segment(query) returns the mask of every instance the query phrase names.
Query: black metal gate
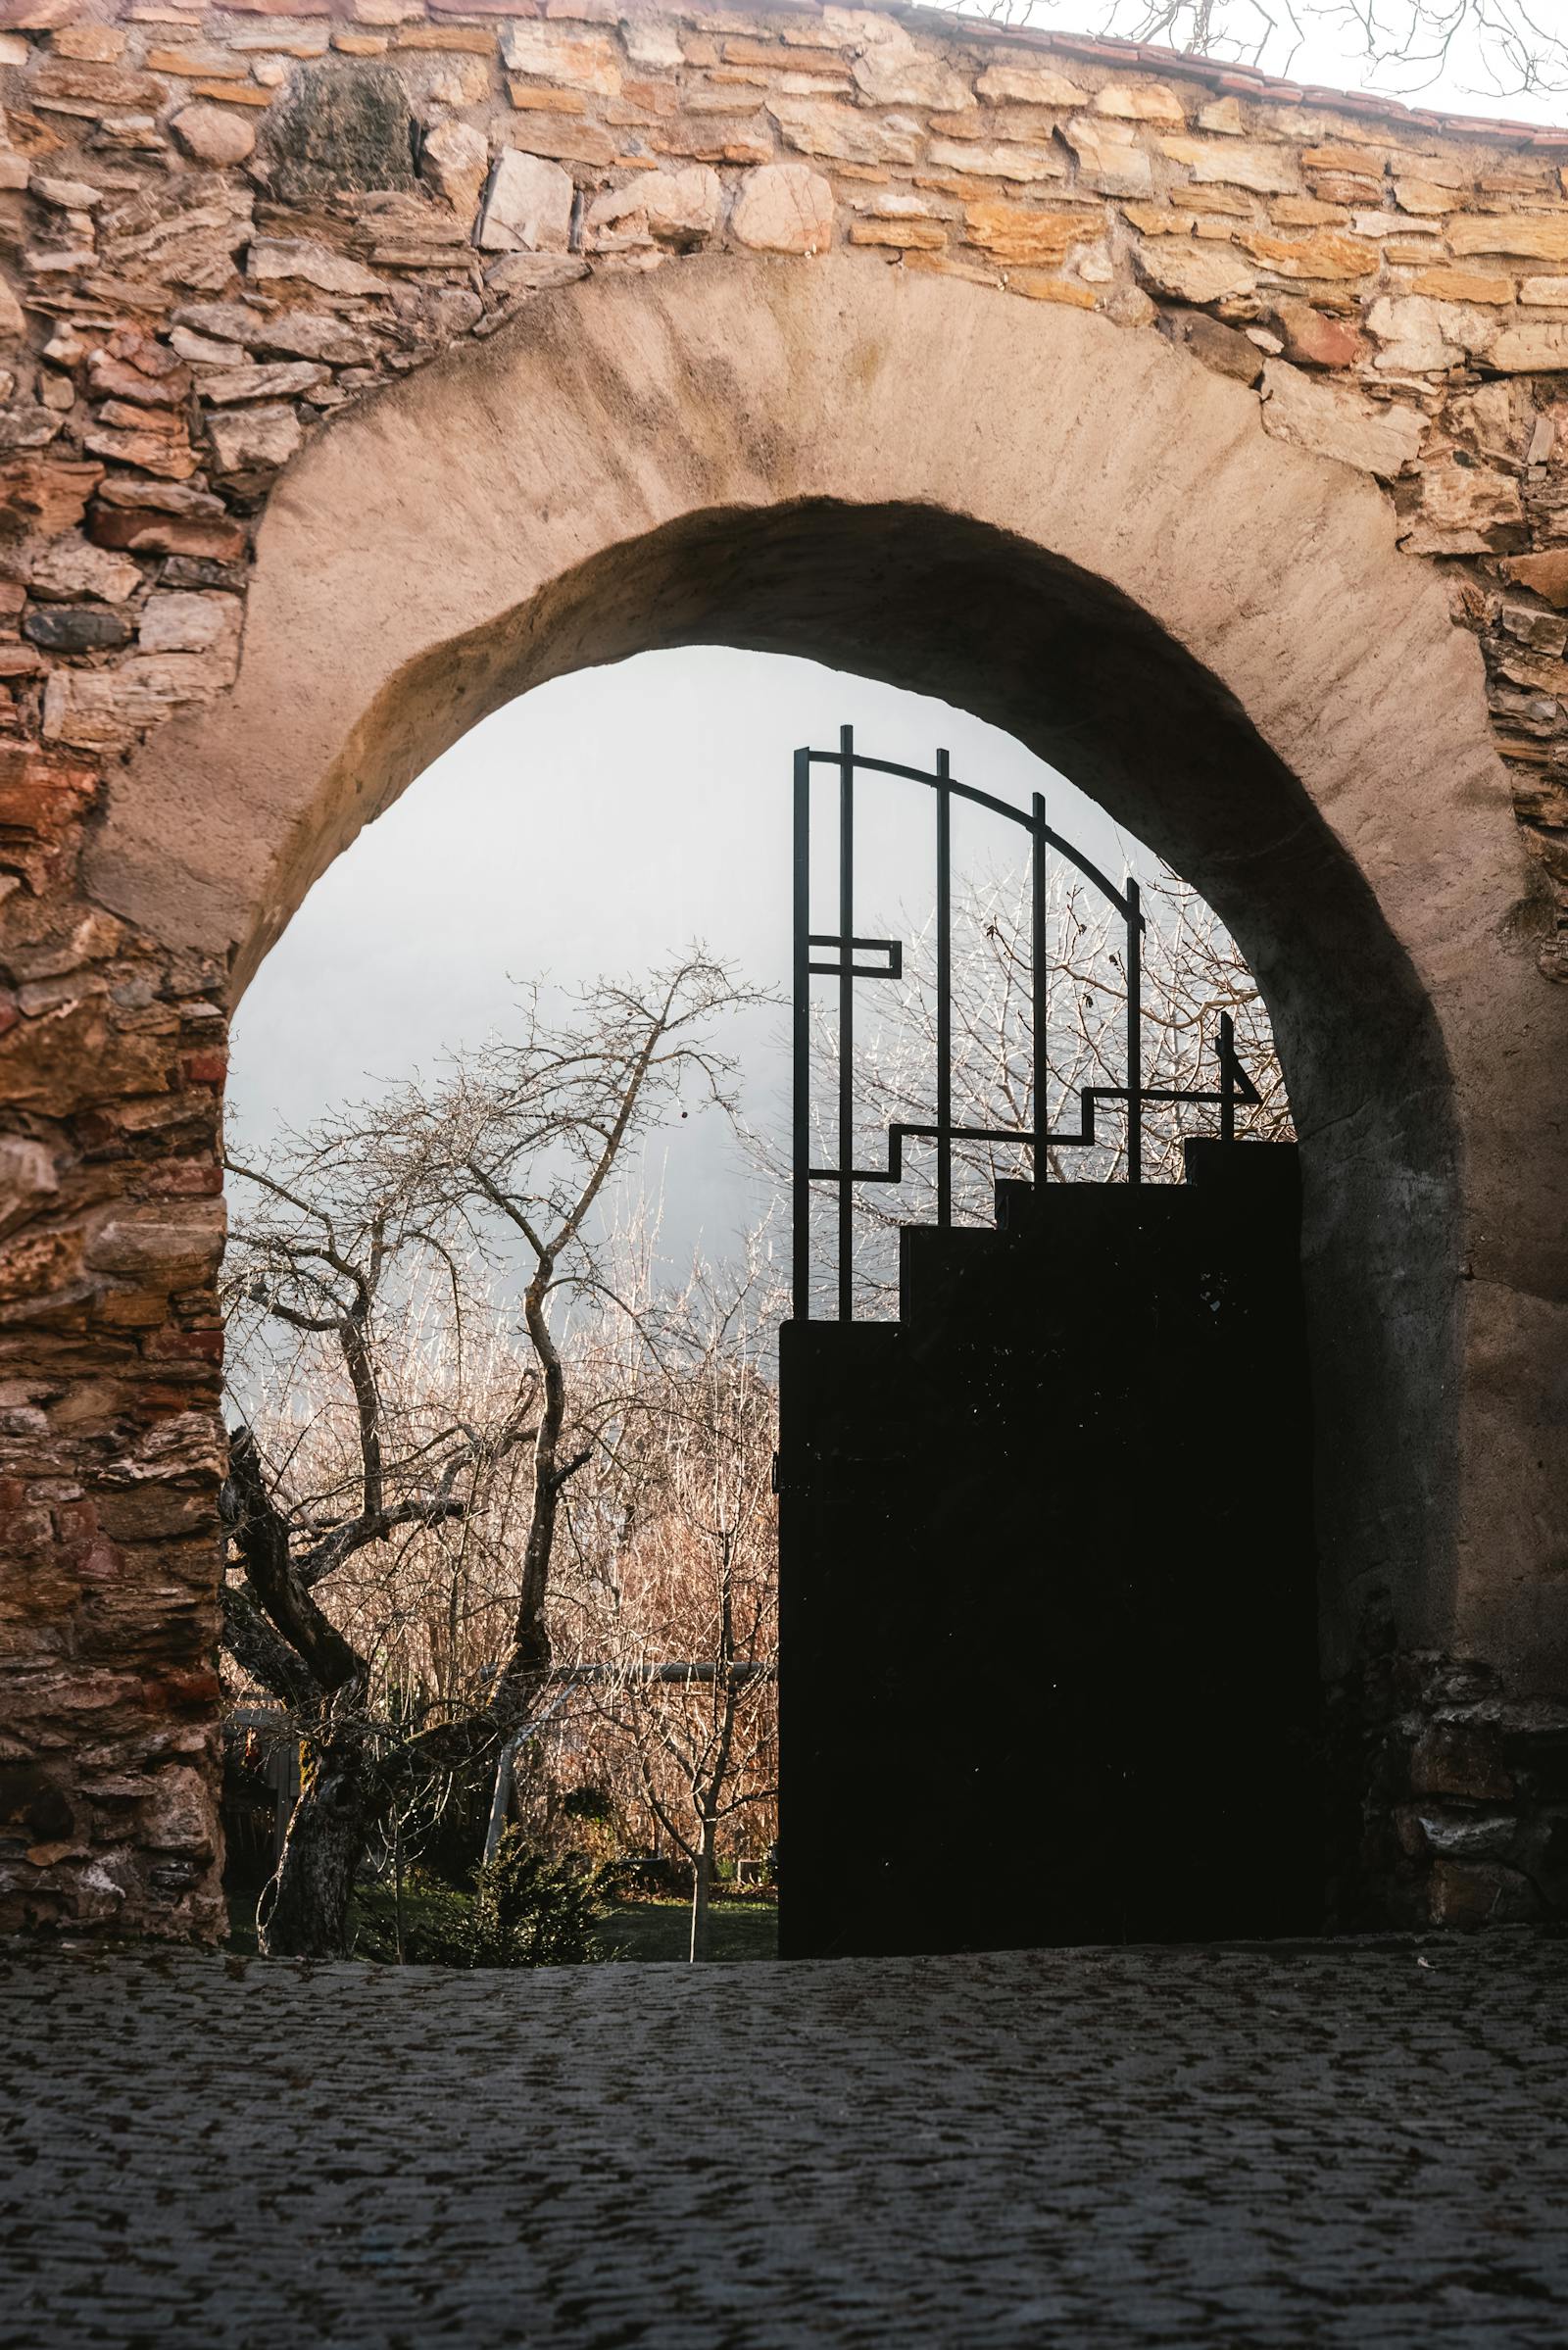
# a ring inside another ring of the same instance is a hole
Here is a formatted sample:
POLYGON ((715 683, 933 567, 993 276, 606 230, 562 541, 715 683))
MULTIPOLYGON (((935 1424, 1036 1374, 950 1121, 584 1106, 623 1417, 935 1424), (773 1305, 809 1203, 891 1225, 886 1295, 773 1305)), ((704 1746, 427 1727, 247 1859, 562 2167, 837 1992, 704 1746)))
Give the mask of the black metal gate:
POLYGON ((1144 918, 1136 879, 1120 887, 1049 825, 1041 797, 1026 810, 955 778, 945 753, 930 772, 862 756, 846 728, 836 751, 795 755, 794 1314, 781 1342, 781 1725, 784 1949, 792 1955, 994 1947, 1049 1941, 1297 1931, 1318 1914, 1314 1608, 1295 1147, 1237 1140, 1237 1107, 1257 1102, 1227 1013, 1215 1018, 1213 1087, 1147 1085, 1143 1028, 1144 918), (856 784, 869 772, 933 794, 935 1015, 930 1118, 890 1123, 883 1164, 856 1164, 856 989, 904 976, 905 943, 856 929, 856 784), (1001 1128, 955 1113, 953 1071, 953 813, 963 800, 1026 834, 1031 904, 1032 1126, 1001 1128), (1048 1118, 1047 858, 1060 856, 1111 909, 1124 934, 1125 1025, 1122 1080, 1078 1088, 1075 1121, 1048 1118), (902 1183, 910 1146, 934 1152, 934 1217, 900 1231, 898 1320, 856 1319, 853 1232, 858 1187, 902 1183), (1038 1179, 998 1183, 994 1229, 954 1220, 954 1146, 1015 1146, 1038 1179), (813 1165, 811 978, 837 979, 836 1160, 813 1165), (1186 1183, 1143 1182, 1144 1113, 1152 1105, 1209 1108, 1216 1133, 1185 1144, 1186 1183), (820 766, 837 774, 836 928, 811 927, 811 773, 820 766), (1047 1152, 1095 1146, 1108 1111, 1124 1122, 1126 1182, 1047 1182, 1047 1152), (835 1318, 813 1314, 812 1186, 836 1196, 835 1318))

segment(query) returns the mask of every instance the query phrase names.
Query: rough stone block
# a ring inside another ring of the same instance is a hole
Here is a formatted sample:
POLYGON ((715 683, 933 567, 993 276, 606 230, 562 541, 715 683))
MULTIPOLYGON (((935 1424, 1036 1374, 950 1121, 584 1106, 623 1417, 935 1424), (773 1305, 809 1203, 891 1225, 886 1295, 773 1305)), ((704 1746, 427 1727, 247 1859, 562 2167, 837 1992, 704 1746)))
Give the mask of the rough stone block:
POLYGON ((557 163, 511 148, 497 161, 486 195, 476 242, 485 251, 524 250, 564 253, 569 249, 574 192, 571 176, 557 163))

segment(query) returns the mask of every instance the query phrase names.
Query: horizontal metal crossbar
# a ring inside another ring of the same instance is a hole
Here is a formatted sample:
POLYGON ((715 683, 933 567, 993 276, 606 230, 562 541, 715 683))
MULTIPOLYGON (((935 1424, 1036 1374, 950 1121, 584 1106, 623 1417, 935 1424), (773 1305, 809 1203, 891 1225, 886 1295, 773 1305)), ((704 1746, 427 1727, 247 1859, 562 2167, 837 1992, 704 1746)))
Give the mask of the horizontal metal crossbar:
POLYGON ((852 958, 847 967, 842 958, 845 941, 837 934, 808 934, 808 945, 814 947, 831 947, 839 950, 840 959, 834 962, 811 960, 807 966, 809 973, 830 976, 898 979, 903 976, 903 941, 889 939, 853 937, 848 941, 852 958), (852 959, 857 951, 880 951, 888 957, 886 965, 860 964, 852 959))

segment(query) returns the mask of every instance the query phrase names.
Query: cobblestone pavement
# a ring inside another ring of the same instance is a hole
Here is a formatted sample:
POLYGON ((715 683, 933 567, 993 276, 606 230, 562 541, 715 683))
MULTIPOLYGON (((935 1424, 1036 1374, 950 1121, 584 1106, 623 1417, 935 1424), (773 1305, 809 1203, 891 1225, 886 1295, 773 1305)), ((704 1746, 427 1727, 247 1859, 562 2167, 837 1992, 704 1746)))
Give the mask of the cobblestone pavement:
POLYGON ((474 2345, 1543 2345, 1568 2342, 1568 1941, 1509 1934, 1473 1941, 1073 1951, 962 1959, 723 1968, 604 1967, 506 1976, 165 1956, 19 1955, 0 1961, 6 2107, 0 2192, 0 2346, 228 2350, 474 2345))

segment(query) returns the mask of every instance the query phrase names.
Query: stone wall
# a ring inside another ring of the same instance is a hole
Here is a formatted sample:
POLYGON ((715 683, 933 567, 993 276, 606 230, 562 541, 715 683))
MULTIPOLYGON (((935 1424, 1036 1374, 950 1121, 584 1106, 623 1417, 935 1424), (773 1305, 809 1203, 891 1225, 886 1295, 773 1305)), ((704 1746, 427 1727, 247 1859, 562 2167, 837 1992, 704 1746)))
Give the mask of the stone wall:
MULTIPOLYGON (((1264 431, 1383 484, 1409 559, 1440 569, 1458 624, 1480 638, 1530 876, 1514 919, 1547 984, 1568 974, 1568 134, 1448 122, 1102 43, 1024 35, 919 12, 813 7, 647 9, 628 0, 303 0, 202 6, 0 0, 0 1626, 9 1655, 0 1722, 0 1921, 204 1935, 218 1929, 213 1790, 216 1486, 220 1478, 218 1142, 229 973, 219 959, 166 946, 87 898, 77 868, 122 759, 163 721, 219 701, 236 677, 252 539, 279 470, 338 412, 574 279, 673 269, 703 251, 755 270, 856 247, 869 266, 961 277, 1007 300, 1069 305, 1170 341, 1255 394, 1264 431)), ((1466 1852, 1430 1839, 1400 1812, 1415 1892, 1455 1914, 1466 1852)))

